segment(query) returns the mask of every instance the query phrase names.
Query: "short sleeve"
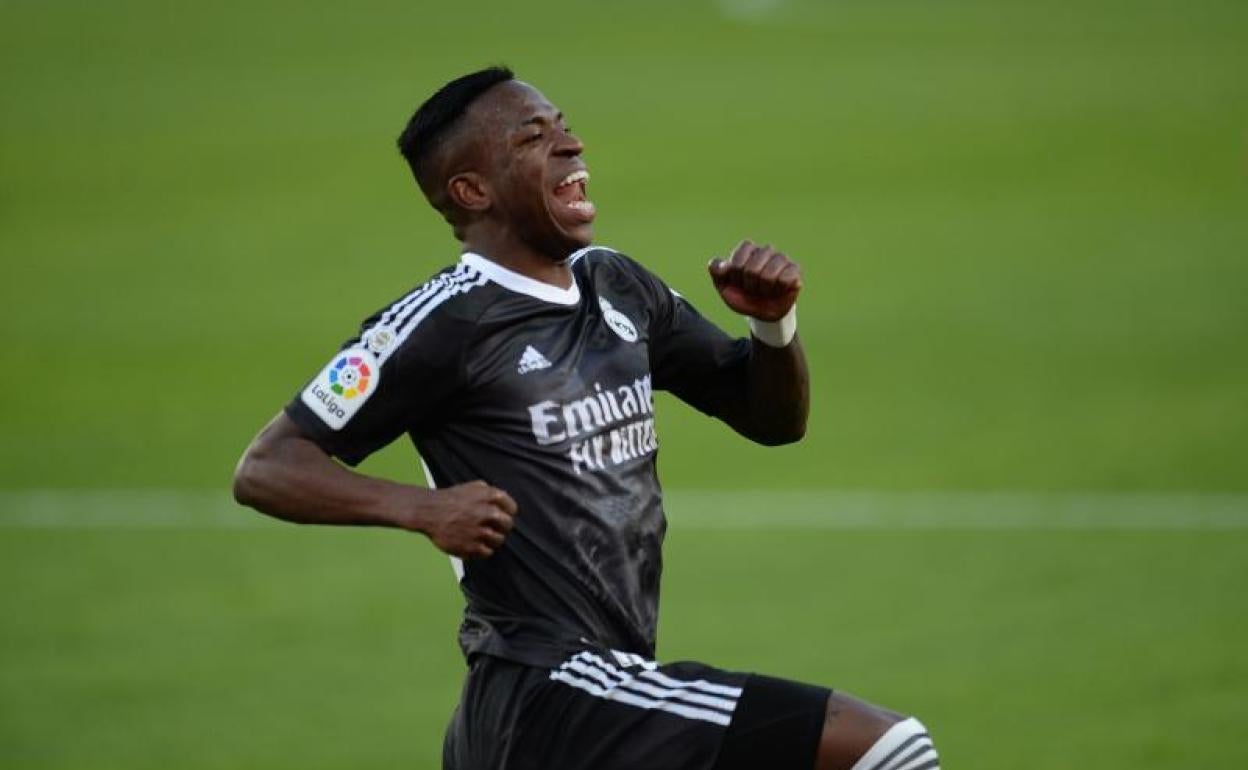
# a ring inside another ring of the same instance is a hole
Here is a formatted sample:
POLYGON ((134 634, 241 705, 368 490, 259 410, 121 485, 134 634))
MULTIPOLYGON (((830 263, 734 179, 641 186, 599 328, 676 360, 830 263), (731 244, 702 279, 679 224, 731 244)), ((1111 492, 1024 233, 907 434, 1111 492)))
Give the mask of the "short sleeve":
POLYGON ((286 412, 307 436, 328 453, 353 466, 408 431, 418 433, 442 413, 460 381, 458 340, 464 333, 454 327, 456 322, 435 312, 419 318, 393 310, 402 300, 364 322, 359 334, 347 341, 322 369, 286 407, 286 412))
POLYGON ((637 265, 641 278, 646 285, 652 309, 649 344, 650 365, 656 388, 668 391, 706 414, 721 418, 725 417, 731 404, 743 399, 751 346, 748 339, 732 337, 701 315, 690 302, 667 286, 661 279, 637 265))

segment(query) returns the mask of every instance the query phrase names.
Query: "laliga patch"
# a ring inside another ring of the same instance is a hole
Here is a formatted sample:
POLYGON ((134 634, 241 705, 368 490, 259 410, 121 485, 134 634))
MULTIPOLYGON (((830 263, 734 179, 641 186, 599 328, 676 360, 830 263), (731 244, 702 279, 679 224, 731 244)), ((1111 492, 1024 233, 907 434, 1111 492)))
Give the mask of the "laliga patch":
POLYGON ((636 342, 638 336, 636 328, 628 317, 616 309, 604 298, 600 297, 599 302, 606 324, 621 338, 629 342, 636 342))
POLYGON ((376 389, 379 381, 380 367, 374 355, 368 350, 361 348, 351 348, 340 352, 304 390, 301 397, 302 402, 326 423, 332 430, 339 430, 349 421, 376 389))

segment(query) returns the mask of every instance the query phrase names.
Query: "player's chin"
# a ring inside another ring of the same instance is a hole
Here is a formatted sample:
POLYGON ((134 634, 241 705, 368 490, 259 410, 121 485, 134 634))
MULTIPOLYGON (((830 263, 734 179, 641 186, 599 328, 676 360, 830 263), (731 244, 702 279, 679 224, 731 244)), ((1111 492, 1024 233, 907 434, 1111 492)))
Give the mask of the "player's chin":
POLYGON ((563 217, 555 216, 554 221, 555 229, 560 238, 571 251, 588 246, 593 242, 594 231, 592 218, 583 218, 563 217))
POLYGON ((593 228, 592 223, 582 223, 572 228, 564 230, 570 245, 575 249, 583 248, 590 245, 593 241, 593 228))

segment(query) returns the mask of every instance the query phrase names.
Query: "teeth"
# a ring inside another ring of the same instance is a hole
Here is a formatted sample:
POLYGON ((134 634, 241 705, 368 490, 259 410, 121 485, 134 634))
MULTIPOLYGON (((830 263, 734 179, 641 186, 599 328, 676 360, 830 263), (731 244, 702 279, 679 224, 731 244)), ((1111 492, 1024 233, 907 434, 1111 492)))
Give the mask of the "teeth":
POLYGON ((588 172, 584 170, 580 170, 571 173, 564 178, 556 187, 563 187, 578 182, 588 182, 589 178, 590 178, 588 172))
POLYGON ((567 204, 569 208, 580 210, 592 210, 594 207, 590 201, 578 201, 567 204))

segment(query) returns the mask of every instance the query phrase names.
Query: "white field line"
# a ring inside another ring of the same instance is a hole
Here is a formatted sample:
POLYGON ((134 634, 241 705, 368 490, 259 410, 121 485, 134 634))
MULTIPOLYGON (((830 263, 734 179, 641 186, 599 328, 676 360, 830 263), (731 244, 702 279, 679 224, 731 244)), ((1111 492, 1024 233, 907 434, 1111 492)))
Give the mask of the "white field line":
MULTIPOLYGON (((1248 531, 1248 495, 1185 493, 1108 493, 839 491, 835 490, 745 491, 674 490, 667 492, 665 505, 672 528, 709 531, 826 530, 888 531, 1036 531, 1073 530, 1100 531, 1248 531)), ((207 490, 142 489, 97 490, 0 490, 0 530, 93 529, 139 530, 154 529, 241 529, 282 526, 276 522, 235 504, 226 493, 207 490)))
POLYGON ((827 491, 674 492, 668 495, 668 513, 674 525, 705 529, 886 530, 1125 530, 1148 531, 1183 530, 1248 530, 1248 495, 1184 493, 1097 493, 898 491, 827 491))

